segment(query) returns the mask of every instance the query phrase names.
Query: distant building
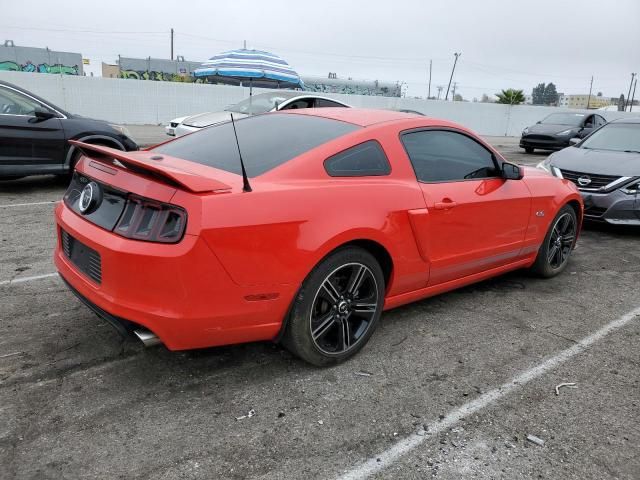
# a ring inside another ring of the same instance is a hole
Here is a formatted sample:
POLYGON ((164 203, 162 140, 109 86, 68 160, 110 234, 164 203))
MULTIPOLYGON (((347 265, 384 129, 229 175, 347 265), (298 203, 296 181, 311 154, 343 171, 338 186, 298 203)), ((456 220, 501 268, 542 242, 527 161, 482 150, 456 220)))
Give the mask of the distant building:
POLYGON ((54 51, 47 48, 40 48, 16 46, 12 40, 5 40, 4 45, 0 45, 0 71, 19 71, 37 73, 46 73, 72 75, 84 75, 82 55, 77 53, 54 51))
POLYGON ((120 76, 120 69, 118 64, 107 64, 103 62, 102 65, 102 77, 109 78, 119 78, 120 76))
POLYGON ((321 93, 352 94, 378 96, 397 97, 401 97, 401 86, 399 83, 362 80, 354 80, 350 78, 346 79, 338 78, 337 74, 333 73, 329 73, 327 77, 301 76, 305 86, 304 90, 321 93))
POLYGON ((608 106, 614 104, 610 98, 594 95, 589 98, 589 94, 572 94, 570 95, 560 94, 558 106, 567 108, 580 109, 596 109, 608 106))
POLYGON ((528 105, 532 105, 533 103, 533 96, 531 95, 525 95, 525 100, 524 104, 528 105))
POLYGON ((568 96, 563 93, 558 93, 558 107, 563 107, 568 108, 568 96))

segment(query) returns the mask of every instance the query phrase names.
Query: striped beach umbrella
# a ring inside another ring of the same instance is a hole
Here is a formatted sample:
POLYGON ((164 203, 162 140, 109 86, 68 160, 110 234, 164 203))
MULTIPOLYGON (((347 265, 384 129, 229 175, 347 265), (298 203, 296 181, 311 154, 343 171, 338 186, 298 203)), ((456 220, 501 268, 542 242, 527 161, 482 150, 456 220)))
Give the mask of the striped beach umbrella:
POLYGON ((211 58, 192 72, 195 77, 204 77, 226 83, 236 84, 247 83, 251 86, 271 88, 303 88, 303 83, 299 76, 284 59, 270 52, 243 48, 241 49, 224 52, 211 58))

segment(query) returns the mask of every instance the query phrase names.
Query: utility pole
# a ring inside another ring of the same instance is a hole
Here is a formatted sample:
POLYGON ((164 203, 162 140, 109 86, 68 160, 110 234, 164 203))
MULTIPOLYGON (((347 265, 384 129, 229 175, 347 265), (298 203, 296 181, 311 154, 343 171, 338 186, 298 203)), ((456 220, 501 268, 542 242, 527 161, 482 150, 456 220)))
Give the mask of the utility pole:
POLYGON ((455 58, 451 74, 447 90, 445 98, 445 101, 448 100, 448 95, 452 80, 456 66, 459 56, 461 56, 461 52, 459 53, 454 53, 455 57, 455 58))
POLYGON ((438 91, 437 101, 438 99, 439 101, 441 97, 441 93, 443 89, 443 86, 438 86, 436 87, 438 91))
POLYGON ((457 82, 453 82, 452 100, 453 101, 455 101, 455 95, 457 84, 457 82))
POLYGON ((631 113, 633 106, 633 104, 635 96, 636 88, 638 79, 636 77, 634 84, 632 96, 630 101, 630 105, 629 110, 631 113))
POLYGON ((636 77, 636 73, 631 73, 631 81, 630 83, 628 95, 627 95, 624 108, 624 111, 626 111, 628 105, 629 99, 631 95, 631 90, 634 80, 635 75, 636 77))
POLYGON ((171 55, 171 60, 175 59, 174 58, 174 30, 175 29, 171 28, 170 33, 171 55))
POLYGON ((427 100, 429 100, 431 96, 431 89, 432 71, 432 60, 430 60, 429 73, 429 74, 428 95, 427 100))
POLYGON ((590 105, 590 100, 592 93, 593 77, 592 75, 591 80, 589 93, 587 105, 587 110, 589 109, 590 105))

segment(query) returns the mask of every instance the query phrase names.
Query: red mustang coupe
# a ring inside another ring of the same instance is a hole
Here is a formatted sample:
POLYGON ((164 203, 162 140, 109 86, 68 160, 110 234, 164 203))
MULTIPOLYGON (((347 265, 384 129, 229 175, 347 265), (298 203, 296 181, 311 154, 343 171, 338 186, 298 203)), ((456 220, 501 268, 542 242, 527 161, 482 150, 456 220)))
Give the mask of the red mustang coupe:
POLYGON ((70 288, 88 307, 123 331, 132 331, 146 343, 161 342, 171 351, 262 340, 278 340, 300 357, 319 366, 345 360, 363 347, 373 333, 382 311, 520 268, 530 268, 548 278, 561 272, 566 266, 580 229, 583 212, 581 197, 574 184, 541 171, 512 164, 474 134, 456 124, 401 112, 324 108, 265 114, 220 124, 145 151, 124 152, 101 146, 75 143, 84 153, 62 202, 55 209, 59 241, 54 255, 57 269, 70 288))

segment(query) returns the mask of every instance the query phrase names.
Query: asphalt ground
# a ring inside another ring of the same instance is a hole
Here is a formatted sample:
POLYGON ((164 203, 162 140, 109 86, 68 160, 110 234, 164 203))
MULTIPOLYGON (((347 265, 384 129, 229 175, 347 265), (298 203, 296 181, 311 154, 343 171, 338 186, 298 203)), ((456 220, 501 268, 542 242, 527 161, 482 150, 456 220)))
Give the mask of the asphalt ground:
MULTIPOLYGON (((349 362, 327 369, 312 368, 270 342, 184 352, 169 352, 163 347, 145 349, 133 340, 125 340, 79 302, 53 273, 51 253, 55 241, 52 210, 66 186, 51 177, 35 177, 0 184, 0 473, 2 479, 119 478, 162 479, 185 478, 277 479, 288 478, 459 478, 640 479, 640 356, 637 345, 640 340, 640 231, 587 225, 565 273, 547 281, 520 271, 387 312, 367 347, 349 362), (542 440, 542 445, 526 439, 530 434, 542 440)), ((521 154, 514 139, 489 138, 509 160, 533 165, 546 156, 521 154)))

